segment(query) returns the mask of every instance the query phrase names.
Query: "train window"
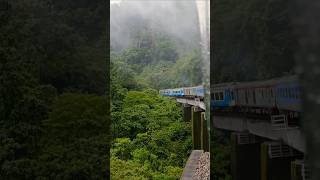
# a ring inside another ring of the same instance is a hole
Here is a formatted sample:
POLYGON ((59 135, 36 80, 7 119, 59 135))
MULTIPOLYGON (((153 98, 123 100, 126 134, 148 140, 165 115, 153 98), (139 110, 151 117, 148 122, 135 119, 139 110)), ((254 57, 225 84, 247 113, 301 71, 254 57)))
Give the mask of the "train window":
POLYGON ((293 94, 293 98, 296 98, 296 92, 295 88, 292 88, 293 94))
POLYGON ((223 92, 221 92, 219 93, 220 97, 220 100, 223 100, 224 99, 223 94, 223 92))
POLYGON ((231 91, 231 99, 234 100, 234 93, 235 92, 231 91))
POLYGON ((270 94, 272 98, 273 96, 273 89, 270 89, 270 94))
POLYGON ((279 88, 279 96, 282 97, 282 88, 279 88))
POLYGON ((292 93, 291 92, 291 88, 288 88, 288 98, 291 98, 292 93))
POLYGON ((295 98, 295 89, 293 88, 291 88, 292 96, 292 98, 295 98))
POLYGON ((247 105, 248 103, 247 91, 247 89, 245 92, 245 101, 247 105))
POLYGON ((215 100, 219 100, 219 98, 218 93, 214 93, 215 99, 215 100))
POLYGON ((288 96, 286 97, 290 98, 291 94, 290 88, 287 88, 288 92, 288 96))
POLYGON ((291 88, 288 88, 288 98, 291 98, 292 92, 291 93, 291 88))
POLYGON ((284 96, 285 97, 287 97, 288 93, 288 89, 286 88, 285 87, 284 96))

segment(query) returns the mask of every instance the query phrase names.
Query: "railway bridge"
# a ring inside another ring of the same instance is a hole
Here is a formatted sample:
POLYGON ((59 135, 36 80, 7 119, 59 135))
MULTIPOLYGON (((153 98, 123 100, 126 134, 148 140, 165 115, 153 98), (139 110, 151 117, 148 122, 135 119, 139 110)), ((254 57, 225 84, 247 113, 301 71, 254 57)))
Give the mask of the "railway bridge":
MULTIPOLYGON (((222 130, 230 134, 231 140, 231 163, 232 179, 259 179, 263 180, 274 179, 291 179, 295 180, 302 179, 308 179, 309 175, 308 167, 304 162, 305 154, 306 150, 305 139, 300 127, 289 125, 286 117, 281 115, 271 116, 269 120, 249 117, 230 115, 217 115, 211 112, 210 124, 212 128, 222 130)), ((186 165, 182 179, 191 179, 191 177, 197 170, 197 162, 195 159, 200 157, 198 151, 201 150, 205 152, 209 152, 209 133, 206 120, 210 119, 205 117, 206 106, 203 99, 186 97, 176 97, 176 101, 182 105, 184 116, 184 120, 192 123, 192 138, 194 153, 192 153, 186 165)))

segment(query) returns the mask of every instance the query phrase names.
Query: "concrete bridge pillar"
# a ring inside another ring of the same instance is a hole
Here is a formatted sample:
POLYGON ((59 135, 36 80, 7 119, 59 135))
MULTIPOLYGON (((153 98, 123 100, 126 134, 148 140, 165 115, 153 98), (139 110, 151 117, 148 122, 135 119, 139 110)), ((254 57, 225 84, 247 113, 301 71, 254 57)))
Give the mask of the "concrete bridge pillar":
POLYGON ((196 150, 200 150, 201 148, 201 114, 202 110, 200 108, 192 106, 192 117, 191 121, 192 127, 192 135, 193 149, 196 150))
POLYGON ((201 149, 205 151, 205 152, 209 152, 209 137, 208 133, 207 122, 205 116, 205 112, 201 112, 201 149))
POLYGON ((291 180, 303 180, 312 179, 310 178, 311 176, 309 166, 306 164, 304 160, 296 160, 291 162, 291 180))
POLYGON ((276 142, 274 141, 272 142, 265 142, 261 144, 261 180, 272 180, 287 179, 291 179, 291 163, 296 159, 301 159, 303 158, 303 154, 288 146, 280 142, 276 142))
POLYGON ((191 106, 187 104, 184 104, 183 107, 183 118, 185 122, 190 122, 191 120, 191 106))
POLYGON ((207 125, 206 119, 205 117, 205 113, 201 108, 193 106, 191 109, 191 117, 192 131, 193 149, 196 150, 203 150, 206 152, 210 151, 209 150, 209 139, 207 125))
POLYGON ((258 137, 248 133, 242 132, 235 132, 231 134, 231 167, 232 179, 235 180, 240 180, 259 179, 260 177, 260 144, 260 140, 258 137))

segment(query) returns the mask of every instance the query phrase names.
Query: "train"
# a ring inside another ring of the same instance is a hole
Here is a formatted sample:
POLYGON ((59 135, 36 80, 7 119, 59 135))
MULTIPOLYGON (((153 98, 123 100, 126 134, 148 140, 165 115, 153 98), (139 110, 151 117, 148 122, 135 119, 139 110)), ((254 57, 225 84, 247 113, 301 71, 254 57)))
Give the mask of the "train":
POLYGON ((193 87, 186 87, 171 89, 167 89, 161 90, 160 89, 159 94, 163 96, 176 97, 197 97, 201 99, 205 98, 204 97, 204 86, 200 85, 199 86, 193 87))
MULTIPOLYGON (((292 119, 299 118, 301 113, 301 87, 298 81, 298 77, 294 75, 260 81, 242 82, 232 82, 215 84, 211 85, 211 100, 210 107, 213 112, 232 112, 249 114, 270 115, 283 114, 292 119)), ((174 97, 197 97, 203 99, 204 97, 204 86, 198 86, 194 87, 185 87, 173 89, 159 90, 160 95, 174 97)))

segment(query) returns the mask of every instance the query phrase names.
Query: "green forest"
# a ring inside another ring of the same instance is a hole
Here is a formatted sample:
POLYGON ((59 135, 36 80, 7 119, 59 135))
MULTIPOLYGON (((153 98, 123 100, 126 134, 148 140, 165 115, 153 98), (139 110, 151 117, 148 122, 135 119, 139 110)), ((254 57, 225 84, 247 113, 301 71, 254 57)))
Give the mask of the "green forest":
MULTIPOLYGON (((192 148, 190 123, 182 121, 181 107, 173 100, 158 95, 158 89, 200 85, 202 81, 201 54, 194 5, 176 2, 177 9, 173 9, 177 18, 163 18, 162 21, 180 20, 171 27, 180 27, 176 33, 173 29, 158 28, 147 19, 134 14, 124 21, 126 33, 120 32, 129 41, 122 46, 122 40, 111 45, 109 50, 108 13, 109 2, 100 0, 15 0, 8 2, 8 7, 0 12, 0 179, 12 180, 79 179, 106 179, 111 175, 112 179, 179 179, 192 148)), ((295 72, 293 57, 296 47, 289 16, 289 0, 273 1, 250 0, 246 1, 218 0, 212 3, 216 10, 212 14, 213 27, 211 31, 215 38, 212 42, 211 67, 211 84, 229 81, 242 81, 277 77, 295 72)), ((230 145, 227 133, 214 130, 211 136, 211 176, 215 179, 230 179, 230 145)), ((119 20, 127 12, 133 13, 130 5, 113 7, 119 20)), ((173 15, 163 12, 159 7, 159 13, 173 15)))
POLYGON ((188 54, 181 56, 177 53, 174 45, 174 41, 167 38, 161 38, 153 43, 167 44, 163 46, 157 44, 142 48, 138 48, 134 47, 123 51, 123 53, 117 54, 112 53, 111 60, 111 103, 112 131, 113 139, 111 151, 111 179, 179 179, 182 173, 185 164, 192 147, 190 123, 182 121, 182 117, 181 107, 176 104, 175 100, 159 96, 158 90, 163 88, 176 87, 188 85, 190 80, 194 84, 199 83, 201 77, 196 75, 200 67, 194 63, 201 61, 200 58, 199 50, 195 50, 188 54), (152 59, 162 59, 164 60, 158 61, 152 59))
POLYGON ((106 9, 108 5, 107 1, 95 0, 71 0, 67 1, 59 0, 17 0, 9 1, 7 9, 1 9, 0 14, 1 23, 0 28, 0 179, 10 180, 81 179, 106 179, 109 174, 109 165, 110 117, 108 111, 110 107, 109 100, 108 72, 107 26, 108 18, 106 9))
POLYGON ((130 45, 120 51, 113 44, 108 50, 108 10, 109 2, 98 0, 72 0, 68 1, 56 0, 18 0, 8 2, 8 8, 0 11, 0 58, 0 179, 12 180, 21 179, 32 180, 57 179, 108 179, 110 172, 110 159, 112 179, 179 179, 191 149, 190 124, 182 121, 180 108, 173 100, 158 96, 158 89, 190 85, 197 85, 201 83, 200 50, 186 45, 178 39, 164 31, 152 31, 138 18, 142 25, 137 27, 130 45))
MULTIPOLYGON (((111 64, 111 108, 112 124, 111 126, 113 138, 110 153, 111 157, 110 164, 111 179, 119 180, 126 179, 180 179, 187 160, 192 150, 191 127, 190 122, 184 122, 182 116, 182 108, 172 99, 165 97, 159 96, 160 89, 188 86, 193 86, 201 84, 202 80, 201 67, 201 55, 199 47, 181 42, 181 40, 169 32, 158 27, 151 26, 153 19, 149 20, 141 16, 129 15, 129 10, 134 13, 134 6, 139 3, 132 3, 128 2, 124 2, 119 6, 115 6, 111 10, 111 20, 117 21, 121 21, 120 17, 124 16, 125 22, 122 26, 121 30, 127 30, 130 35, 129 39, 124 39, 128 42, 125 48, 119 48, 119 44, 123 43, 120 37, 111 42, 110 62, 111 64)), ((160 8, 159 12, 165 11, 160 8)), ((186 12, 182 10, 181 15, 186 12)), ((111 35, 116 32, 111 31, 111 35)))

